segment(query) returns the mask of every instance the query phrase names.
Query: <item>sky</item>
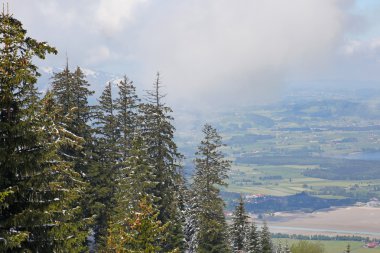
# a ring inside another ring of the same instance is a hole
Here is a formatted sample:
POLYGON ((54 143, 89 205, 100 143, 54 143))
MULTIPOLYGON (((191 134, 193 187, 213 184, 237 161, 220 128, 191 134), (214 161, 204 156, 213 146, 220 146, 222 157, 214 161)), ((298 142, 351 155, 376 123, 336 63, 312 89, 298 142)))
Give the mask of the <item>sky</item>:
MULTIPOLYGON (((39 0, 8 0, 11 13, 23 23, 30 36, 55 46, 60 53, 56 56, 49 56, 45 61, 37 62, 40 67, 63 67, 68 55, 71 66, 128 75, 140 91, 149 88, 155 77, 156 72, 160 71, 168 102, 182 105, 229 106, 238 104, 267 102, 277 98, 289 87, 313 88, 318 87, 380 87, 380 1, 375 0, 207 0, 39 0)), ((103 89, 99 85, 93 89, 103 89)))

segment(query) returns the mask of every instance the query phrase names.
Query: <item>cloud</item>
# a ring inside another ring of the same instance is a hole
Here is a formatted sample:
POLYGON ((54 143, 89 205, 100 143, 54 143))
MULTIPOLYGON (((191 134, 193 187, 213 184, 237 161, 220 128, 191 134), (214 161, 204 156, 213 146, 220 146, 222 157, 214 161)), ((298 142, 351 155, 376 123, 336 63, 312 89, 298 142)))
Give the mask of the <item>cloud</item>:
POLYGON ((106 46, 102 45, 94 48, 92 48, 88 51, 88 55, 86 59, 86 65, 91 65, 95 64, 102 63, 108 60, 112 57, 110 49, 106 46))
MULTIPOLYGON (((164 81, 171 96, 176 96, 181 101, 198 99, 203 101, 208 98, 219 99, 230 95, 236 101, 260 99, 282 87, 283 81, 289 71, 301 71, 308 68, 314 68, 325 61, 343 37, 347 16, 345 12, 346 6, 342 6, 342 1, 300 0, 286 1, 268 0, 264 1, 258 0, 193 0, 183 1, 167 0, 164 8, 150 14, 149 18, 141 20, 136 38, 131 48, 141 63, 145 65, 146 76, 154 70, 159 70, 163 73, 164 81)), ((150 7, 159 9, 159 3, 150 7)))
POLYGON ((350 57, 359 56, 357 55, 362 56, 370 58, 376 58, 380 59, 380 37, 376 37, 378 38, 374 38, 367 40, 350 40, 345 43, 342 48, 341 52, 346 56, 350 57))
POLYGON ((122 30, 127 23, 133 21, 134 15, 133 15, 135 10, 138 6, 147 1, 143 0, 100 0, 97 5, 95 14, 96 16, 97 23, 101 30, 106 34, 111 35, 122 30))
POLYGON ((195 104, 239 103, 264 100, 281 91, 293 76, 302 76, 306 79, 314 78, 335 63, 347 59, 349 55, 360 55, 364 52, 377 52, 378 41, 351 39, 350 35, 360 33, 368 25, 359 14, 351 11, 359 0, 294 0, 290 1, 268 0, 182 0, 65 0, 40 0, 35 3, 28 0, 12 1, 12 10, 30 32, 31 36, 47 41, 58 48, 60 56, 48 58, 48 63, 54 66, 64 66, 66 50, 73 65, 126 74, 133 78, 139 89, 146 88, 152 83, 156 71, 160 71, 169 99, 180 103, 195 104))

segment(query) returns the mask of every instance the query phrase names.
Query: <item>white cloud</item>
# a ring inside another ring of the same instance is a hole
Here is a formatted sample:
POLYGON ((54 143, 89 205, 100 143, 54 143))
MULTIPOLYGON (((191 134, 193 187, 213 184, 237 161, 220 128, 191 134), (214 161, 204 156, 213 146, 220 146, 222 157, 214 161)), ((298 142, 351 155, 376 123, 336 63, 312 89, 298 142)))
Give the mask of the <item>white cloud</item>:
POLYGON ((338 0, 294 0, 290 1, 272 0, 160 0, 41 0, 37 1, 19 0, 11 4, 17 18, 21 20, 32 36, 56 46, 60 53, 59 57, 48 57, 53 66, 64 66, 66 50, 72 65, 115 72, 124 72, 136 81, 138 85, 152 83, 156 71, 160 71, 169 96, 182 103, 187 100, 194 104, 202 101, 220 101, 225 102, 226 98, 238 103, 247 100, 260 100, 280 90, 289 75, 296 76, 303 75, 312 78, 313 71, 324 67, 329 68, 330 59, 336 57, 338 48, 342 53, 338 57, 377 51, 379 41, 346 40, 348 31, 352 33, 359 32, 364 24, 357 15, 353 19, 350 10, 356 1, 338 0), (358 22, 360 28, 353 29, 358 22))
POLYGON ((111 57, 111 53, 110 49, 106 46, 105 45, 101 45, 94 48, 89 49, 87 54, 88 54, 87 58, 86 59, 86 65, 89 65, 101 63, 106 61, 110 59, 111 57))
POLYGON ((146 68, 146 76, 156 70, 161 70, 170 95, 178 97, 181 102, 187 99, 193 100, 197 97, 201 100, 229 96, 239 101, 259 99, 281 87, 283 79, 289 71, 302 71, 308 68, 315 68, 328 57, 342 38, 346 22, 346 14, 339 0, 298 0, 286 1, 268 0, 264 1, 258 0, 191 0, 185 1, 167 0, 164 8, 152 13, 149 17, 142 21, 136 39, 130 49, 146 68))
POLYGON ((345 43, 342 48, 343 49, 342 51, 345 56, 350 57, 364 57, 369 58, 373 57, 378 58, 380 55, 380 37, 376 38, 374 38, 367 40, 350 40, 345 43))
POLYGON ((113 34, 122 30, 127 23, 132 21, 134 16, 134 11, 140 4, 145 2, 145 0, 100 0, 97 7, 96 14, 96 19, 99 26, 102 31, 107 34, 113 34))

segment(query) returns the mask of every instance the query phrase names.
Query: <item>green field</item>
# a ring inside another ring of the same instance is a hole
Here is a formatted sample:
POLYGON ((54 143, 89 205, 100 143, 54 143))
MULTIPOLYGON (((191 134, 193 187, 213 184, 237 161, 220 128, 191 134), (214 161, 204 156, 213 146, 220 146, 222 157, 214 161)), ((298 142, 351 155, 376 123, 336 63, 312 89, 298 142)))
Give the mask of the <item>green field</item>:
MULTIPOLYGON (((343 252, 346 248, 349 243, 351 247, 351 253, 380 253, 380 248, 373 249, 363 248, 364 244, 363 242, 353 241, 318 241, 320 242, 324 245, 325 249, 325 253, 339 253, 343 252)), ((290 239, 276 239, 278 238, 274 239, 274 244, 277 245, 280 241, 282 245, 288 244, 289 246, 296 242, 298 240, 290 239)), ((311 242, 315 242, 317 241, 313 241, 311 242)))
POLYGON ((307 168, 311 168, 314 166, 306 165, 305 166, 299 165, 233 165, 230 173, 229 184, 227 191, 232 192, 251 194, 261 194, 279 196, 291 195, 305 191, 322 198, 333 198, 338 199, 346 197, 338 194, 324 193, 320 190, 329 187, 340 187, 348 190, 355 187, 355 192, 366 191, 375 185, 380 185, 380 180, 362 180, 358 181, 350 180, 329 180, 302 176, 302 171, 307 168), (278 176, 282 178, 278 179, 273 179, 261 180, 264 178, 275 177, 278 176))

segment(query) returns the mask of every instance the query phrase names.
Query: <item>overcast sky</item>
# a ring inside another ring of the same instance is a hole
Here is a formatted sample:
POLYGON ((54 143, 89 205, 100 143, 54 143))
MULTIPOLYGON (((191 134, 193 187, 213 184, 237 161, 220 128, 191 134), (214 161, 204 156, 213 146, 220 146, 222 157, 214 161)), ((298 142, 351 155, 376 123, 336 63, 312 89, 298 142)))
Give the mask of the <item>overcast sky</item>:
POLYGON ((16 0, 10 1, 10 9, 16 18, 22 21, 30 36, 40 40, 47 41, 58 49, 59 55, 48 57, 40 66, 60 67, 64 65, 67 51, 71 65, 127 75, 134 80, 139 89, 146 89, 152 82, 156 72, 160 71, 170 101, 201 104, 211 101, 238 103, 249 101, 260 101, 275 97, 287 87, 296 85, 307 86, 380 86, 380 1, 375 0, 182 0, 16 0))

